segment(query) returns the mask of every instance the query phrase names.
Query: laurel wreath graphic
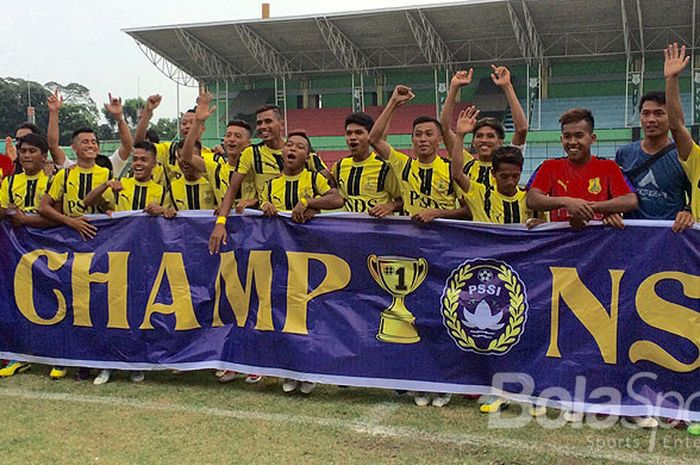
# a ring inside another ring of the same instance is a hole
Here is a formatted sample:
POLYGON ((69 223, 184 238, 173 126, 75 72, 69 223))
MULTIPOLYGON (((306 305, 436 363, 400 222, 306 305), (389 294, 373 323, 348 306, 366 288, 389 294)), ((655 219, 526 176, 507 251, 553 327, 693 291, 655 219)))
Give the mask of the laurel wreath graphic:
POLYGON ((522 327, 525 320, 525 296, 516 275, 505 265, 501 265, 498 269, 498 277, 503 283, 509 295, 510 315, 506 328, 499 338, 492 340, 486 349, 477 346, 473 338, 466 333, 458 317, 458 301, 461 290, 467 282, 473 275, 473 266, 467 264, 454 273, 448 281, 442 301, 444 322, 455 342, 463 349, 483 353, 489 353, 493 352, 502 354, 507 352, 517 340, 522 331, 522 327))

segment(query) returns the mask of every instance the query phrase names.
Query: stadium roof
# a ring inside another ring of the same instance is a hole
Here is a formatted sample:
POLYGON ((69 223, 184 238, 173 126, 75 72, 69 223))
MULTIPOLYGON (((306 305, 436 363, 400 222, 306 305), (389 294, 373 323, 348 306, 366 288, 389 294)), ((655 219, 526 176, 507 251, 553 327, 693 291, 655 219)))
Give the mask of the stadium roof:
POLYGON ((667 43, 677 41, 693 47, 697 46, 696 27, 696 0, 476 0, 414 7, 293 17, 187 24, 125 29, 154 64, 169 77, 185 85, 191 85, 196 80, 210 81, 216 79, 243 81, 265 77, 297 77, 337 73, 371 73, 389 69, 452 68, 468 63, 538 62, 573 59, 590 59, 608 56, 625 56, 629 58, 661 51, 667 43))

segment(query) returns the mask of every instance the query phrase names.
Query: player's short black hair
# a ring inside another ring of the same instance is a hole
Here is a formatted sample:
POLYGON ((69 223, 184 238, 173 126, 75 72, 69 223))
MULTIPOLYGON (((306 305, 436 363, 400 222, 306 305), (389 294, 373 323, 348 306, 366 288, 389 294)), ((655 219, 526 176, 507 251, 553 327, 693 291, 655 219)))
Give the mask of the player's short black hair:
POLYGON ((413 131, 417 125, 424 123, 432 123, 436 126, 439 131, 441 135, 444 134, 442 124, 436 118, 428 116, 418 116, 413 120, 412 127, 413 131))
POLYGON ((595 126, 595 121, 593 116, 590 110, 582 108, 574 108, 576 109, 571 109, 562 114, 559 120, 562 130, 565 124, 575 123, 581 121, 586 121, 590 128, 590 132, 593 133, 595 126))
POLYGON ((30 122, 25 122, 16 128, 15 133, 21 129, 29 129, 32 133, 37 135, 41 135, 41 131, 39 127, 35 124, 30 122))
POLYGON ((137 142, 133 145, 134 150, 135 149, 142 149, 149 153, 153 155, 154 159, 157 155, 157 150, 154 144, 146 140, 145 141, 137 142))
POLYGON ((310 140, 305 130, 299 129, 291 131, 290 131, 287 136, 287 141, 290 137, 295 136, 301 137, 303 138, 307 141, 309 149, 309 153, 311 153, 313 149, 312 150, 312 145, 310 140))
POLYGON ((489 127, 496 131, 499 139, 503 140, 505 137, 505 129, 502 123, 498 119, 491 117, 485 117, 477 120, 474 129, 472 133, 476 134, 478 130, 484 127, 489 127))
POLYGON ((25 145, 29 145, 38 148, 43 155, 46 155, 48 152, 48 144, 46 138, 35 133, 29 133, 24 136, 20 137, 17 142, 17 146, 18 152, 25 145))
POLYGON ((256 109, 255 113, 257 117, 257 115, 263 112, 272 110, 280 121, 284 120, 281 110, 279 106, 270 104, 266 104, 256 109))
POLYGON ((374 119, 368 114, 364 112, 353 112, 346 117, 344 125, 345 129, 350 124, 356 124, 365 128, 369 132, 371 131, 374 125, 374 119))
POLYGON ((99 138, 95 131, 91 128, 86 127, 82 127, 77 129, 76 129, 72 132, 72 136, 71 139, 75 139, 79 134, 88 133, 93 134, 95 137, 99 145, 99 138))
POLYGON ((229 120, 227 124, 227 128, 231 126, 241 127, 241 128, 245 129, 250 133, 252 133, 252 129, 249 123, 241 119, 231 119, 233 120, 229 120))
POLYGON ((153 129, 147 129, 145 139, 150 142, 154 144, 158 143, 160 142, 160 138, 157 132, 153 129))
POLYGON ((640 112, 645 102, 650 101, 656 102, 658 104, 664 106, 666 105, 666 96, 665 92, 661 91, 650 91, 642 96, 640 100, 639 107, 640 112))
POLYGON ((512 164, 518 166, 522 172, 524 161, 521 149, 515 146, 507 145, 509 146, 502 146, 495 150, 492 157, 492 170, 496 172, 501 164, 512 164))

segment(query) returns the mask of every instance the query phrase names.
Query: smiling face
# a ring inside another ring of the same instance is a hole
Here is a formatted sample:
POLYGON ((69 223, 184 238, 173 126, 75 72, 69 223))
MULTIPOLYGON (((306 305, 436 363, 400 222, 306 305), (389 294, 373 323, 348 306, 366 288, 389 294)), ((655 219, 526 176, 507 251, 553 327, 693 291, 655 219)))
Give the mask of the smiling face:
POLYGON ((250 145, 250 132, 246 129, 240 126, 231 125, 227 127, 223 140, 223 144, 227 155, 238 156, 244 149, 250 145))
POLYGON ((95 160, 100 150, 98 141, 96 135, 90 132, 81 132, 76 135, 73 140, 72 146, 71 146, 78 159, 83 160, 95 160))
POLYGON ((307 139, 298 135, 290 135, 284 145, 282 151, 284 163, 284 170, 285 174, 296 174, 303 169, 308 157, 310 148, 307 139))
POLYGON ((276 110, 271 109, 260 112, 256 116, 256 131, 258 136, 265 142, 269 142, 274 141, 280 138, 284 127, 283 121, 276 110))
POLYGON ((496 129, 487 125, 479 127, 476 131, 475 130, 472 144, 477 150, 479 160, 487 162, 490 161, 494 151, 502 146, 503 142, 496 129))
POLYGON ((132 157, 132 171, 135 179, 140 182, 146 182, 151 179, 151 174, 156 162, 155 154, 142 148, 135 148, 132 157))
POLYGON ((416 124, 413 129, 412 138, 413 148, 414 152, 418 158, 427 158, 436 154, 442 141, 442 135, 440 130, 434 122, 426 122, 416 124))
MULTIPOLYGON (((190 130, 193 126, 195 122, 195 114, 191 112, 187 112, 182 115, 180 122, 180 133, 181 139, 185 139, 189 133, 190 130)), ((204 133, 205 129, 204 125, 202 125, 200 131, 201 131, 199 137, 204 133)))
POLYGON ((562 130, 561 141, 564 149, 570 161, 575 164, 585 164, 590 158, 591 154, 590 150, 592 145, 596 140, 596 136, 593 132, 588 122, 583 120, 573 122, 562 125, 562 130))

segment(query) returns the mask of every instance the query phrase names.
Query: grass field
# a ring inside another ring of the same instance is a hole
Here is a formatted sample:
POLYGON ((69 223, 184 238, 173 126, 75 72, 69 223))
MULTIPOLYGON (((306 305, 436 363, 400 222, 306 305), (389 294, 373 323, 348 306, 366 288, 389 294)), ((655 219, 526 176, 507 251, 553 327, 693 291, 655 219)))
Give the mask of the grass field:
MULTIPOLYGON (((489 429, 488 418, 478 412, 476 402, 457 397, 445 408, 414 406, 411 397, 389 391, 321 386, 310 396, 283 394, 277 380, 268 378, 258 385, 246 385, 242 379, 224 385, 217 382, 210 370, 176 375, 168 372, 148 373, 145 383, 132 384, 125 373, 116 373, 112 382, 102 386, 66 379, 59 381, 48 380, 48 367, 35 365, 30 372, 0 381, 0 400, 2 407, 0 438, 0 464, 229 464, 551 464, 700 464, 700 438, 693 438, 684 431, 661 429, 655 433, 616 426, 605 431, 567 426, 552 431, 534 423, 518 429, 489 429), (650 440, 656 447, 649 452, 650 440)), ((504 416, 515 416, 515 406, 504 416)))

